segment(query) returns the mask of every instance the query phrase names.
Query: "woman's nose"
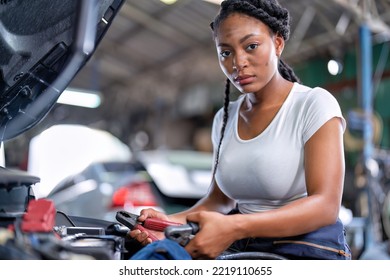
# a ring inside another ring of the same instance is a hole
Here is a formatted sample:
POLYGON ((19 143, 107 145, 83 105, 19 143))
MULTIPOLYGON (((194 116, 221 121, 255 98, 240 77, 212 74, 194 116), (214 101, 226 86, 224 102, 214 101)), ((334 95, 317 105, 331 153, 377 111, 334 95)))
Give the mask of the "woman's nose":
POLYGON ((234 56, 233 65, 233 70, 239 71, 246 67, 247 65, 247 60, 245 55, 237 53, 235 57, 234 56))

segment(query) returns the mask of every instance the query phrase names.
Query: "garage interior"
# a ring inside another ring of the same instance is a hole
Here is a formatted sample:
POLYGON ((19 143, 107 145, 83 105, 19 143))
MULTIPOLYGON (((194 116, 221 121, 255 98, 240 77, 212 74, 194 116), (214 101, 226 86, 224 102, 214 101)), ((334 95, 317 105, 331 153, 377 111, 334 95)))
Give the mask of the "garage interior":
MULTIPOLYGON (((79 123, 101 128, 111 132, 127 143, 141 130, 145 130, 150 136, 149 148, 168 146, 173 148, 194 147, 195 132, 199 129, 208 127, 213 113, 221 106, 224 83, 224 78, 219 67, 216 53, 209 26, 211 19, 217 14, 218 6, 210 1, 181 0, 169 5, 157 0, 140 1, 127 0, 103 40, 90 60, 73 81, 70 88, 98 91, 103 101, 97 109, 81 109, 74 106, 58 105, 40 125, 20 138, 28 137, 55 123, 79 123), (171 130, 180 127, 180 135, 171 130)), ((335 0, 329 1, 313 0, 285 1, 279 2, 291 11, 292 33, 282 57, 289 63, 300 76, 301 80, 309 84, 318 84, 333 91, 335 95, 342 90, 350 89, 358 97, 359 86, 356 77, 356 62, 351 52, 357 52, 359 27, 364 21, 372 31, 374 44, 386 42, 390 32, 387 23, 390 19, 390 5, 388 1, 344 0, 335 0), (329 75, 326 69, 326 63, 332 58, 344 61, 344 70, 340 75, 334 76, 329 75), (316 67, 325 72, 309 78, 311 67, 316 67)), ((386 78, 385 70, 380 78, 386 78)))
MULTIPOLYGON (((210 132, 213 115, 222 105, 225 80, 219 66, 209 24, 217 13, 219 1, 179 0, 168 4, 158 0, 127 0, 93 56, 72 82, 69 88, 97 92, 102 100, 98 108, 84 108, 58 103, 43 121, 27 132, 7 142, 4 148, 8 166, 24 167, 30 139, 54 124, 80 124, 108 131, 120 139, 134 150, 167 148, 172 149, 191 149, 201 151, 211 151, 210 132), (136 141, 141 134, 148 138, 141 143, 136 141)), ((345 145, 347 169, 345 184, 344 205, 356 215, 371 217, 370 232, 366 250, 367 258, 387 258, 389 231, 378 230, 378 222, 389 230, 390 216, 390 115, 389 103, 390 75, 389 51, 390 29, 390 2, 386 0, 294 0, 278 0, 291 12, 292 32, 283 54, 284 60, 293 67, 303 83, 312 86, 321 86, 333 93, 338 100, 350 126, 345 135, 345 145), (373 192, 384 205, 371 207, 367 201, 373 192), (341 68, 332 74, 327 70, 330 59, 341 68), (373 123, 362 117, 362 112, 372 112, 373 123), (370 40, 370 48, 365 48, 366 40, 370 40), (371 130, 374 134, 369 138, 365 137, 371 130), (366 61, 366 56, 372 56, 372 60, 366 61), (366 74, 366 69, 373 69, 366 74), (370 165, 374 161, 378 165, 370 165)), ((356 224, 356 233, 361 229, 361 225, 356 224)))

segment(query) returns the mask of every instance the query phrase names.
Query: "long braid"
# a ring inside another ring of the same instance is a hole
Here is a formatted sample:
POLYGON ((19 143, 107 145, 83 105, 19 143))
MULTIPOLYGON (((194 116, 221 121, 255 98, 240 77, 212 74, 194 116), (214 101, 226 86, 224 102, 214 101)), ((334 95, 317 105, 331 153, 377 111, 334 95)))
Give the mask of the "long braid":
POLYGON ((283 77, 288 80, 292 82, 296 82, 300 83, 300 80, 296 75, 290 66, 287 64, 281 59, 279 59, 279 62, 278 69, 282 76, 283 77))
MULTIPOLYGON (((290 32, 290 16, 288 10, 279 5, 278 0, 226 0, 221 3, 221 8, 218 14, 210 25, 215 37, 219 26, 223 20, 233 13, 242 13, 258 19, 267 25, 273 33, 282 36, 285 41, 289 40, 290 32)), ((221 135, 217 149, 213 173, 213 179, 216 172, 219 161, 220 150, 228 118, 228 107, 230 99, 230 82, 227 78, 225 90, 224 111, 223 123, 221 130, 221 135)), ((281 59, 279 61, 278 70, 282 77, 292 82, 300 82, 299 78, 297 77, 292 68, 281 59)))
POLYGON ((219 142, 216 154, 214 168, 213 173, 213 177, 211 178, 214 178, 219 162, 219 158, 220 150, 226 127, 229 114, 228 107, 229 109, 230 97, 230 80, 228 79, 226 79, 225 90, 224 105, 223 109, 224 107, 223 123, 221 129, 219 142))

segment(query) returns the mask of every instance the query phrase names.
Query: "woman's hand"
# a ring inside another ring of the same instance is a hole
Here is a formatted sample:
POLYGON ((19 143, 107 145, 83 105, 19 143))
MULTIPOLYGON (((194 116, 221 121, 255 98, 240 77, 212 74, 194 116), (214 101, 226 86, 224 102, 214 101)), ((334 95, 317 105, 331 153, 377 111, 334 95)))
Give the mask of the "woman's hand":
MULTIPOLYGON (((156 218, 169 221, 169 220, 168 216, 161 212, 155 210, 151 208, 147 208, 149 209, 143 209, 140 213, 138 220, 139 222, 143 222, 148 218, 156 218)), ((136 240, 144 246, 152 242, 152 240, 149 236, 148 232, 142 232, 138 229, 133 230, 129 231, 128 236, 136 240)), ((148 230, 149 231, 159 239, 165 239, 164 232, 149 230, 148 230)))
POLYGON ((200 230, 191 241, 187 244, 185 248, 192 257, 194 259, 214 259, 220 255, 225 250, 236 240, 238 239, 238 235, 234 233, 235 227, 232 217, 215 212, 202 211, 187 215, 187 221, 198 223, 200 230))

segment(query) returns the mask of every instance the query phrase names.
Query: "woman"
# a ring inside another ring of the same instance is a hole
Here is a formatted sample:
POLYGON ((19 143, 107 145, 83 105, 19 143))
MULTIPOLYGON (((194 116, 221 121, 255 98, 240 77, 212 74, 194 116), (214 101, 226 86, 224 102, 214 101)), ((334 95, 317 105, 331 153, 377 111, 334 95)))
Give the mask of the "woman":
MULTIPOLYGON (((300 84, 292 69, 280 59, 289 34, 289 13, 274 0, 228 0, 222 2, 220 11, 211 25, 221 68, 227 78, 224 107, 215 115, 212 133, 215 160, 212 183, 208 194, 195 205, 186 211, 168 216, 148 208, 141 212, 140 222, 150 216, 184 223, 188 221, 199 223, 200 230, 185 248, 194 259, 205 258, 215 258, 230 247, 240 251, 272 250, 276 240, 290 240, 332 227, 337 223, 340 231, 329 237, 341 240, 343 248, 338 250, 336 259, 349 259, 350 255, 345 241, 343 228, 338 219, 343 190, 344 168, 343 133, 346 125, 336 99, 323 88, 310 88, 300 84), (242 93, 236 101, 229 101, 230 83, 242 93), (234 208, 237 215, 227 215, 234 208)), ((129 235, 145 245, 151 242, 146 233, 133 230, 129 235)), ((288 258, 328 258, 327 254, 315 253, 309 257, 299 251, 297 255, 290 251, 288 258)))

